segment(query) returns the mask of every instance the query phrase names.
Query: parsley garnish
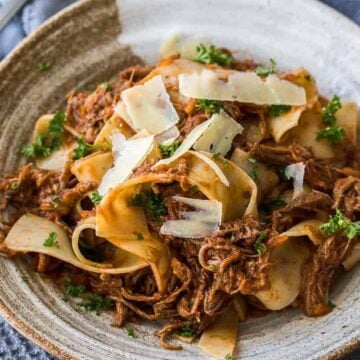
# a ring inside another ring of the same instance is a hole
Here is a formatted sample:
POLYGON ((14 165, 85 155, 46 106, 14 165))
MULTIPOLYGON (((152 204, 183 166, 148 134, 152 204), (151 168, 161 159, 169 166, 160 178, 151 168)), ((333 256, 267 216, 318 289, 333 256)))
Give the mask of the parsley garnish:
POLYGON ((66 121, 66 116, 64 111, 58 111, 53 117, 49 123, 48 129, 48 133, 42 133, 38 134, 36 138, 34 143, 23 146, 21 150, 21 154, 29 158, 45 157, 49 156, 51 152, 59 148, 61 144, 61 138, 64 128, 64 124, 66 121))
POLYGON ((134 232, 132 233, 136 236, 137 240, 143 240, 144 238, 143 234, 140 232, 134 232))
POLYGON ((258 179, 257 172, 257 160, 253 158, 249 157, 248 160, 252 165, 252 169, 249 175, 250 175, 250 176, 254 181, 258 179))
POLYGON ((221 155, 220 153, 215 153, 212 155, 212 159, 216 161, 219 160, 219 159, 221 155))
POLYGON ((210 264, 209 266, 209 270, 213 272, 214 272, 218 269, 217 268, 215 264, 210 264))
POLYGON ((330 144, 335 145, 339 144, 345 139, 346 133, 343 127, 336 125, 336 119, 335 115, 338 110, 342 107, 339 96, 334 96, 329 102, 322 110, 322 117, 323 123, 328 127, 319 131, 316 138, 318 140, 323 139, 327 140, 330 144))
POLYGON ((197 334, 196 330, 194 330, 189 324, 185 325, 180 329, 176 331, 176 335, 177 334, 180 336, 190 338, 196 336, 197 334))
POLYGON ((260 76, 268 76, 268 75, 276 73, 276 68, 275 70, 276 62, 272 59, 270 59, 270 65, 268 68, 263 66, 259 66, 255 69, 255 73, 260 76))
POLYGON ((218 101, 214 100, 202 99, 198 99, 196 105, 196 109, 200 110, 204 110, 207 114, 212 115, 210 114, 219 113, 222 109, 223 111, 224 107, 222 103, 218 101))
POLYGON ((128 328, 126 329, 127 331, 127 335, 130 337, 134 338, 134 339, 138 337, 135 332, 133 328, 128 328))
POLYGON ((160 195, 156 194, 152 191, 145 192, 136 194, 132 200, 132 205, 144 208, 150 220, 155 221, 160 221, 160 217, 168 214, 167 209, 160 195))
POLYGON ((268 114, 272 117, 277 117, 281 115, 290 111, 291 110, 291 106, 289 105, 271 105, 268 109, 268 114))
POLYGON ((172 156, 179 147, 181 145, 180 141, 174 141, 172 144, 168 145, 163 145, 159 144, 158 146, 161 153, 162 157, 168 157, 172 156))
POLYGON ((232 233, 230 239, 231 242, 233 242, 237 241, 237 234, 236 233, 232 233))
POLYGON ((225 360, 232 360, 232 357, 230 353, 226 354, 226 355, 224 359, 225 360))
POLYGON ((90 198, 94 205, 99 205, 103 197, 104 196, 101 196, 97 190, 91 193, 90 198))
POLYGON ((105 91, 107 91, 111 90, 111 85, 109 83, 105 82, 101 84, 101 87, 104 88, 105 91))
POLYGON ((267 237, 268 236, 266 232, 265 231, 261 231, 259 235, 254 244, 254 247, 257 252, 257 253, 261 254, 265 252, 266 252, 267 248, 265 244, 263 242, 267 237))
POLYGON ((325 125, 331 126, 335 124, 336 120, 335 114, 342 106, 340 99, 338 96, 334 96, 322 110, 322 119, 325 125))
POLYGON ((207 49, 203 44, 201 44, 196 48, 197 54, 194 60, 201 63, 208 64, 212 64, 212 63, 224 66, 229 66, 232 62, 233 60, 231 56, 223 52, 218 49, 216 49, 214 45, 210 45, 207 49))
POLYGON ((15 182, 12 182, 10 186, 12 190, 16 190, 19 186, 19 184, 16 180, 15 182))
POLYGON ((23 275, 21 276, 23 277, 21 277, 24 282, 27 283, 29 282, 29 280, 27 276, 23 275))
POLYGON ((344 139, 346 135, 344 128, 340 126, 336 125, 333 126, 329 127, 327 127, 319 131, 316 138, 317 140, 322 139, 326 139, 330 144, 335 145, 340 144, 344 139))
POLYGON ((97 145, 88 144, 84 139, 78 139, 77 142, 77 147, 74 149, 73 154, 73 160, 77 160, 86 156, 92 152, 93 151, 95 151, 99 149, 99 146, 97 145))
POLYGON ((221 153, 215 153, 213 154, 212 155, 212 159, 215 161, 219 161, 223 164, 225 168, 228 168, 229 166, 229 162, 225 159, 221 157, 221 153))
POLYGON ((320 226, 320 230, 327 236, 333 235, 338 233, 346 236, 350 240, 356 237, 360 236, 360 221, 353 222, 344 216, 338 208, 335 213, 335 214, 330 217, 328 222, 320 226))
POLYGON ((85 286, 83 285, 74 285, 69 281, 68 280, 64 289, 64 294, 66 298, 70 296, 71 297, 80 297, 85 291, 85 286))
POLYGON ((50 232, 48 238, 44 241, 43 246, 48 247, 58 247, 59 243, 58 245, 57 236, 58 235, 54 232, 50 232))
POLYGON ((98 315, 99 315, 104 311, 112 309, 114 306, 114 302, 111 300, 98 294, 91 294, 87 295, 83 295, 80 303, 78 303, 78 306, 84 309, 85 311, 94 312, 98 315))
POLYGON ((44 71, 48 70, 53 66, 48 62, 41 62, 37 64, 37 66, 40 71, 44 71))

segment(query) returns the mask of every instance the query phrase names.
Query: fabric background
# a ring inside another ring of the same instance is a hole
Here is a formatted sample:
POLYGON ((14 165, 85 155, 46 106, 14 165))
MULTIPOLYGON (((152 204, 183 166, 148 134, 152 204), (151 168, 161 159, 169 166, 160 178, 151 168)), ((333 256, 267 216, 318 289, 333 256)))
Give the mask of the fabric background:
MULTIPOLYGON (((31 0, 23 8, 0 33, 0 60, 4 57, 25 37, 40 25, 43 21, 63 8, 77 0, 31 0)), ((23 337, 0 317, 0 360, 57 360, 51 356, 28 340, 23 337)), ((360 25, 360 0, 320 0, 333 7, 347 16, 360 25)), ((346 360, 360 360, 360 350, 352 355, 346 360)), ((9 2, 13 0, 0 0, 0 6, 6 2, 9 2)))

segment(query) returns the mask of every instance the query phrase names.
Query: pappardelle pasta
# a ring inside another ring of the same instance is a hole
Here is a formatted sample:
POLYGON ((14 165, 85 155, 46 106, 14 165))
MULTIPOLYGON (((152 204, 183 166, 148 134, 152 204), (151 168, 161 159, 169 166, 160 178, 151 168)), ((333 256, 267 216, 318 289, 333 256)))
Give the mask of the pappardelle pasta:
POLYGON ((180 350, 182 341, 191 342, 198 338, 200 348, 214 358, 231 360, 238 336, 238 323, 252 316, 280 310, 290 306, 300 308, 307 316, 319 316, 332 312, 329 291, 335 272, 342 269, 350 270, 360 261, 360 169, 357 133, 358 111, 356 104, 335 96, 327 100, 319 95, 314 77, 305 68, 287 72, 279 72, 272 58, 268 66, 238 60, 226 49, 200 44, 193 51, 168 53, 155 67, 136 65, 122 71, 116 82, 99 84, 93 92, 73 92, 68 94, 66 109, 39 117, 30 143, 21 149, 21 154, 29 160, 17 173, 0 180, 1 212, 0 253, 10 257, 26 254, 33 259, 35 271, 56 275, 62 280, 66 297, 74 297, 81 308, 99 314, 105 310, 114 310, 114 326, 126 328, 129 336, 137 337, 130 324, 139 317, 161 324, 156 334, 165 349, 180 350))

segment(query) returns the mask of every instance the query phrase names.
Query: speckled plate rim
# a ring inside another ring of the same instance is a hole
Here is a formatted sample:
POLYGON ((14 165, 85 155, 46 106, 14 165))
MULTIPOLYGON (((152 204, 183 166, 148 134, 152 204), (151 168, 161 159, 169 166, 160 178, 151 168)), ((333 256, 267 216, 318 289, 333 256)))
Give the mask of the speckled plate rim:
MULTIPOLYGON (((2 75, 12 63, 17 61, 35 43, 54 28, 76 14, 80 10, 90 4, 93 0, 79 0, 78 2, 71 5, 56 14, 49 19, 24 40, 4 59, 0 63, 0 80, 2 75)), ((62 360, 68 360, 72 359, 76 360, 78 359, 66 352, 66 349, 62 349, 51 342, 51 339, 47 339, 43 337, 33 329, 31 328, 31 324, 27 324, 19 319, 13 311, 0 299, 0 315, 14 328, 21 334, 52 355, 62 360)), ((325 13, 329 16, 336 17, 338 21, 341 21, 341 26, 346 27, 346 30, 354 34, 354 37, 360 37, 360 28, 357 24, 328 5, 323 3, 318 0, 302 0, 309 3, 325 13)), ((357 337, 331 350, 326 354, 317 358, 319 360, 333 360, 341 358, 355 351, 360 348, 360 337, 357 337)))

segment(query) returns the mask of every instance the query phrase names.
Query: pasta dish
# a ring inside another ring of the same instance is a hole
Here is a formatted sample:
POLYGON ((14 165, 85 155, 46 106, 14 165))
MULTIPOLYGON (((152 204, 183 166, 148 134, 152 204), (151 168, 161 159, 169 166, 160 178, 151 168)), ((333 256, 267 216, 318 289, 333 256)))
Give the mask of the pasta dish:
POLYGON ((40 117, 36 122, 31 141, 18 150, 26 161, 16 174, 5 174, 0 181, 0 253, 6 257, 24 256, 35 271, 48 274, 61 282, 65 300, 71 299, 79 309, 100 314, 104 311, 114 311, 113 325, 124 329, 133 339, 138 336, 131 324, 143 318, 159 324, 157 334, 161 347, 171 350, 181 350, 181 343, 197 340, 200 348, 214 358, 231 360, 236 345, 239 321, 295 306, 311 317, 328 314, 333 308, 329 291, 336 273, 350 270, 360 261, 360 166, 357 142, 358 109, 356 104, 334 96, 328 99, 320 96, 313 75, 303 68, 292 71, 278 71, 276 62, 271 58, 268 65, 260 65, 251 60, 238 60, 229 50, 206 44, 198 44, 194 48, 175 51, 162 58, 156 66, 136 65, 122 71, 116 81, 101 83, 91 92, 80 91, 68 93, 65 108, 40 117))

